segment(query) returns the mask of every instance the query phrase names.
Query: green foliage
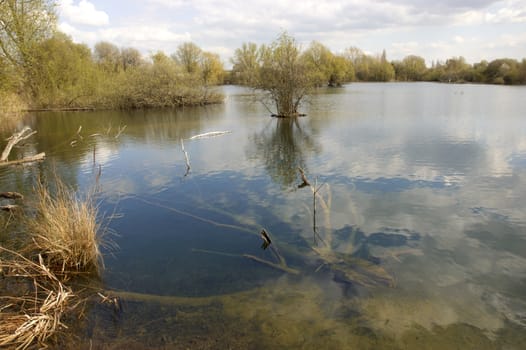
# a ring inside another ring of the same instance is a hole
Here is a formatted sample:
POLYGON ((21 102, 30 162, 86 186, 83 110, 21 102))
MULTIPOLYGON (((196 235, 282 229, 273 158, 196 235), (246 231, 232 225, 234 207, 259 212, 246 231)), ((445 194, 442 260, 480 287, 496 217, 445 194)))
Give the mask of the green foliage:
POLYGON ((219 55, 209 52, 202 52, 202 56, 200 62, 200 69, 201 75, 203 82, 206 86, 211 85, 217 85, 222 83, 224 78, 224 68, 219 56, 219 55))
POLYGON ((317 87, 328 86, 334 87, 339 86, 354 79, 354 69, 351 61, 342 56, 334 55, 329 49, 319 42, 313 41, 308 48, 302 55, 302 59, 304 60, 314 85, 317 87))
MULTIPOLYGON (((153 63, 144 63, 138 66, 129 68, 117 74, 113 80, 114 85, 112 89, 105 92, 108 94, 107 107, 118 108, 172 107, 186 105, 194 105, 216 103, 222 101, 222 96, 213 92, 205 86, 200 76, 189 73, 175 61, 162 52, 158 52, 151 57, 153 63)), ((215 79, 212 75, 209 79, 215 79)))
POLYGON ((319 42, 313 41, 307 50, 302 54, 302 58, 307 68, 313 83, 316 87, 326 86, 329 82, 333 71, 333 62, 334 56, 329 49, 319 42))
POLYGON ((275 106, 277 116, 290 117, 298 115, 298 108, 303 98, 307 96, 313 86, 315 85, 309 73, 308 66, 302 58, 300 48, 295 39, 286 33, 282 33, 276 40, 269 45, 260 47, 260 65, 258 78, 255 87, 263 91, 267 92, 270 100, 275 106))
POLYGON ((2 0, 0 4, 0 72, 2 76, 0 83, 1 87, 9 89, 13 94, 21 91, 32 92, 36 82, 32 70, 39 45, 54 34, 56 21, 55 6, 54 1, 46 0, 27 0, 23 1, 11 0, 2 0))
POLYGON ((202 51, 197 45, 191 42, 185 42, 179 46, 176 52, 172 57, 178 64, 182 66, 185 71, 190 74, 198 74, 200 69, 200 63, 202 51))
MULTIPOLYGON (((158 107, 220 102, 221 96, 210 91, 209 86, 221 84, 225 78, 223 65, 218 55, 204 51, 192 42, 182 43, 171 57, 161 52, 152 55, 151 60, 144 60, 138 50, 132 47, 120 48, 111 43, 102 41, 96 44, 92 52, 87 46, 75 43, 67 36, 55 30, 57 20, 54 0, 0 0, 0 113, 9 113, 26 108, 65 108, 78 107, 133 108, 158 107)), ((471 65, 462 57, 452 57, 444 63, 438 62, 428 69, 423 58, 411 54, 401 61, 389 62, 385 51, 380 55, 369 55, 355 47, 350 47, 340 56, 319 42, 313 42, 303 52, 293 37, 283 32, 273 43, 259 47, 253 43, 245 43, 236 50, 231 61, 233 65, 230 80, 234 83, 250 86, 266 93, 266 99, 279 116, 297 116, 300 103, 315 87, 338 86, 351 81, 413 81, 470 82, 500 84, 526 84, 526 60, 503 58, 489 62, 485 61, 471 65)))
POLYGON ((95 60, 102 70, 109 73, 118 72, 122 66, 122 62, 121 55, 119 48, 115 45, 108 42, 102 41, 95 44, 94 49, 94 58, 95 60))
POLYGON ((31 70, 33 79, 33 104, 41 108, 62 107, 76 107, 85 106, 90 103, 97 89, 98 81, 97 67, 92 61, 90 49, 86 45, 73 43, 71 39, 62 33, 57 33, 52 37, 39 44, 34 59, 34 64, 31 70))
POLYGON ((420 81, 424 79, 427 69, 424 58, 414 55, 410 55, 405 57, 402 61, 393 62, 393 66, 395 70, 396 79, 399 81, 420 81))
POLYGON ((177 52, 172 55, 172 59, 180 66, 187 75, 190 80, 200 80, 203 85, 216 85, 223 82, 224 72, 223 65, 218 55, 210 52, 205 52, 195 44, 190 42, 186 42, 178 46, 177 52))
POLYGON ((243 43, 241 48, 236 49, 234 53, 234 57, 230 60, 233 65, 232 72, 232 81, 237 84, 249 86, 255 86, 259 74, 260 56, 260 52, 257 45, 254 43, 243 43))
POLYGON ((484 60, 478 63, 471 65, 467 63, 463 57, 454 58, 447 59, 445 64, 438 62, 433 65, 427 72, 425 76, 426 80, 446 82, 466 82, 496 84, 505 84, 509 85, 526 84, 526 68, 525 59, 521 62, 514 59, 504 58, 498 59, 488 62, 484 60))

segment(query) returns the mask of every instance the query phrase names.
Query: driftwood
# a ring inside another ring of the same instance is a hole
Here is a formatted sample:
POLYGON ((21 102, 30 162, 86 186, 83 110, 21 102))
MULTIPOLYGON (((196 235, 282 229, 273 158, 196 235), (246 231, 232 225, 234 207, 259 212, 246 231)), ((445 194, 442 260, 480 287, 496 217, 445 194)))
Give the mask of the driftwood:
POLYGON ((12 161, 8 161, 0 162, 0 167, 5 166, 19 164, 29 162, 39 161, 44 159, 46 155, 45 154, 44 152, 32 156, 26 157, 22 159, 12 161))
POLYGON ((7 139, 8 143, 5 148, 0 158, 0 162, 6 162, 11 151, 14 146, 18 143, 28 138, 37 132, 35 131, 31 131, 31 127, 25 126, 20 132, 16 133, 15 133, 10 137, 7 139))
POLYGON ((231 133, 231 131, 212 131, 214 132, 209 132, 201 134, 196 135, 189 138, 189 140, 199 139, 202 138, 206 138, 224 135, 225 134, 231 133))
POLYGON ((36 133, 36 131, 32 131, 30 127, 26 126, 20 131, 14 134, 7 139, 8 142, 2 153, 0 157, 0 166, 16 164, 41 160, 45 158, 45 153, 40 153, 36 155, 27 157, 19 160, 9 161, 8 158, 11 151, 14 146, 20 142, 30 137, 36 133))

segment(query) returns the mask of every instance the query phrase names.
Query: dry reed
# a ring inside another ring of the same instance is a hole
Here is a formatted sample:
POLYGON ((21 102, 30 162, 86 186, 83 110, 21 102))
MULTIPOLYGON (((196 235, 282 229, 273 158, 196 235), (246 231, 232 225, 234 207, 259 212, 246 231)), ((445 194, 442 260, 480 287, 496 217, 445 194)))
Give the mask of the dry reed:
POLYGON ((26 225, 33 241, 32 248, 41 253, 45 260, 46 265, 61 273, 65 273, 82 271, 99 272, 103 265, 101 246, 106 243, 103 239, 104 232, 97 220, 98 209, 94 202, 91 194, 87 194, 85 198, 79 198, 74 191, 69 188, 57 177, 53 196, 45 185, 39 183, 36 188, 37 202, 35 206, 36 214, 27 217, 26 225))
POLYGON ((44 264, 42 257, 38 254, 38 263, 30 260, 15 252, 0 246, 1 255, 0 262, 0 269, 2 276, 2 288, 6 290, 1 294, 17 294, 17 296, 1 296, 2 304, 0 308, 0 346, 26 350, 31 345, 37 343, 42 346, 61 328, 67 327, 60 320, 67 309, 69 301, 73 296, 71 289, 63 285, 59 280, 44 264))

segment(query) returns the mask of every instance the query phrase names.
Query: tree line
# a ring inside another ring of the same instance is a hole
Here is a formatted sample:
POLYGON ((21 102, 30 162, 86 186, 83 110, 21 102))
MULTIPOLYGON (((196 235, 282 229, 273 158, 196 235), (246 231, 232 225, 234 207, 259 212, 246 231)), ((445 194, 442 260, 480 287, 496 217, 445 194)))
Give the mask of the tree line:
POLYGON ((314 41, 304 49, 287 33, 281 33, 273 43, 260 45, 245 42, 235 52, 231 60, 232 69, 227 72, 217 54, 203 50, 191 42, 182 43, 170 56, 161 51, 144 58, 134 47, 120 47, 108 42, 98 42, 92 50, 86 45, 73 42, 71 38, 56 29, 57 18, 54 0, 2 0, 0 6, 0 113, 12 110, 66 108, 138 108, 192 105, 219 102, 223 98, 208 87, 231 82, 266 91, 278 114, 295 115, 300 100, 314 87, 336 86, 355 81, 420 81, 465 82, 500 84, 526 84, 526 59, 519 61, 507 58, 468 64, 463 57, 454 57, 427 67, 424 58, 412 54, 399 61, 389 61, 385 50, 379 55, 370 55, 353 46, 340 53, 334 53, 321 43, 314 41))
POLYGON ((191 105, 220 102, 223 97, 208 88, 223 82, 224 67, 218 55, 204 50, 189 42, 181 44, 171 56, 161 51, 144 58, 137 49, 130 47, 120 48, 110 42, 98 42, 92 50, 87 45, 74 43, 71 38, 56 29, 57 19, 54 0, 2 0, 0 6, 0 113, 25 109, 80 108, 137 108, 191 105))
MULTIPOLYGON (((423 81, 457 83, 472 83, 518 85, 526 83, 526 57, 521 61, 510 58, 501 58, 490 61, 484 60, 478 63, 472 64, 467 63, 464 57, 453 57, 446 60, 433 62, 429 68, 424 58, 416 55, 409 55, 401 60, 388 61, 385 49, 381 54, 367 54, 356 47, 349 47, 341 53, 336 54, 321 43, 314 41, 297 57, 302 61, 315 86, 339 86, 344 83, 355 82, 423 81)), ((232 59, 233 66, 229 78, 232 83, 250 85, 259 67, 263 66, 265 61, 265 54, 268 50, 268 45, 257 46, 253 43, 245 43, 236 50, 232 59)))

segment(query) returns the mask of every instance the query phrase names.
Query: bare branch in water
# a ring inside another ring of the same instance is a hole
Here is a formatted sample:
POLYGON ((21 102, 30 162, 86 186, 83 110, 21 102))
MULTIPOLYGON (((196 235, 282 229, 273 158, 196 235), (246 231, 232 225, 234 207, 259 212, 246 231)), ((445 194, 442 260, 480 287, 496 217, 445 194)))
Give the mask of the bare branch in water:
POLYGON ((304 170, 300 167, 298 167, 298 170, 300 173, 301 178, 303 182, 299 185, 298 184, 298 188, 302 188, 304 187, 311 186, 305 175, 304 170))
POLYGON ((184 143, 182 137, 181 139, 181 147, 185 157, 186 167, 186 171, 184 176, 187 176, 190 171, 191 168, 190 165, 189 157, 184 147, 184 143))
POLYGON ((18 143, 28 138, 36 133, 36 131, 31 131, 31 127, 25 126, 20 132, 16 133, 15 133, 10 137, 7 139, 8 143, 5 148, 0 158, 0 162, 4 162, 7 161, 9 155, 13 147, 18 143))
POLYGON ((127 125, 125 125, 122 127, 119 126, 119 128, 117 134, 115 135, 115 139, 118 139, 124 130, 126 129, 127 125))
POLYGON ((213 132, 209 132, 201 134, 196 135, 189 138, 189 140, 199 139, 202 138, 206 138, 224 135, 225 134, 231 133, 231 131, 211 131, 213 132))
POLYGON ((265 230, 266 229, 262 229, 260 233, 260 237, 262 238, 263 242, 261 248, 265 250, 266 249, 269 247, 272 242, 270 238, 265 230))

